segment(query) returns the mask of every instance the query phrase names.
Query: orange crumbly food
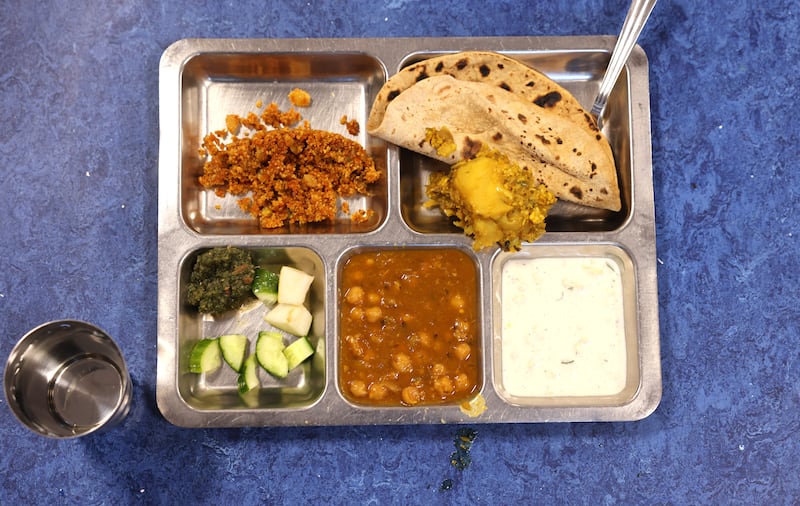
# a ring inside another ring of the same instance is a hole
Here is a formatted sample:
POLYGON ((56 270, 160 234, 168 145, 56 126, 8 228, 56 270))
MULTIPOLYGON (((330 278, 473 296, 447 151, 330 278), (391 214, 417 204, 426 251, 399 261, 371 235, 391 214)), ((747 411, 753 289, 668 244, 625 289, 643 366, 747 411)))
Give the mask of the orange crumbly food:
POLYGON ((237 135, 239 131, 241 124, 239 117, 231 114, 226 116, 226 127, 228 131, 232 134, 237 135))
POLYGON ((311 102, 311 95, 307 92, 299 88, 295 88, 289 93, 288 97, 291 102, 294 106, 301 107, 306 107, 310 106, 311 102))
POLYGON ((357 211, 351 215, 351 221, 358 224, 367 222, 374 216, 375 212, 372 210, 364 210, 362 209, 357 211))
POLYGON ((355 136, 359 134, 360 130, 360 125, 358 121, 354 119, 350 120, 349 121, 348 117, 345 115, 340 118, 340 124, 345 125, 347 130, 349 134, 355 136))
MULTIPOLYGON (((233 135, 228 142, 223 142, 229 132, 224 130, 208 134, 204 139, 200 154, 209 158, 204 165, 203 175, 199 179, 200 184, 222 197, 227 193, 240 197, 239 204, 240 208, 257 218, 262 228, 275 228, 294 223, 301 224, 331 220, 337 215, 337 198, 369 193, 369 185, 379 180, 381 174, 372 160, 360 144, 339 134, 311 128, 294 109, 284 113, 272 102, 258 115, 251 112, 247 116, 238 118, 238 123, 250 131, 240 136, 233 135)), ((364 221, 374 213, 363 211, 350 218, 354 221, 364 221)))

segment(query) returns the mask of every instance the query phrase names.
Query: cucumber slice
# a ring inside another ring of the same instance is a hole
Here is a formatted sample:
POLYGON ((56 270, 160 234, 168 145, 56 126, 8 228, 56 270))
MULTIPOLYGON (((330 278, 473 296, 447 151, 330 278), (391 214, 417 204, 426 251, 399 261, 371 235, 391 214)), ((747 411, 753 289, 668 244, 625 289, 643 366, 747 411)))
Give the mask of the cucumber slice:
POLYGON ((241 372, 238 377, 237 387, 240 394, 247 394, 252 391, 260 388, 260 382, 258 376, 258 369, 255 355, 249 355, 244 361, 241 372))
POLYGON ((303 336, 307 334, 311 326, 312 320, 312 315, 304 306, 292 304, 279 303, 275 306, 264 317, 265 321, 277 328, 285 331, 296 336, 303 336))
POLYGON ((261 301, 267 304, 273 304, 277 302, 278 298, 279 274, 262 268, 256 268, 252 289, 254 295, 261 301))
POLYGON ((289 370, 290 370, 299 365, 313 354, 314 350, 310 343, 306 337, 300 337, 284 349, 283 352, 287 359, 289 370))
POLYGON ((219 337, 219 346, 224 360, 233 370, 239 372, 242 368, 248 348, 248 340, 246 336, 239 334, 230 334, 219 337))
POLYGON ((256 344, 256 357, 259 364, 268 372, 274 376, 279 378, 283 378, 287 376, 289 370, 287 357, 282 352, 285 347, 283 343, 283 337, 280 333, 268 331, 261 331, 256 344))
POLYGON ((197 342, 192 348, 189 359, 189 370, 193 373, 206 373, 211 372, 220 367, 221 363, 219 340, 216 338, 205 338, 197 342))
POLYGON ((280 271, 280 281, 278 285, 278 295, 277 302, 287 304, 302 305, 305 301, 309 289, 314 279, 314 277, 298 269, 288 266, 283 266, 280 271))

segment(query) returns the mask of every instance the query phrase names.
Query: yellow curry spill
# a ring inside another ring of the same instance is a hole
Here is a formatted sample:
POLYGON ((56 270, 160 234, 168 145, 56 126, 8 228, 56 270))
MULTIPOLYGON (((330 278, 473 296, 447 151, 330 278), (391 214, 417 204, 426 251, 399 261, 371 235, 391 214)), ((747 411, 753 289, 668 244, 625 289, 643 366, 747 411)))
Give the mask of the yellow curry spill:
POLYGON ((444 157, 451 155, 457 149, 451 132, 445 126, 438 129, 430 128, 426 129, 425 141, 429 143, 432 147, 436 149, 438 155, 444 157))
POLYGON ((459 406, 461 412, 472 418, 479 416, 485 412, 487 408, 485 400, 481 394, 477 394, 475 397, 467 401, 461 403, 459 406))
MULTIPOLYGON (((426 191, 430 201, 425 203, 426 207, 439 206, 447 216, 456 217, 455 224, 464 230, 466 234, 474 239, 473 247, 476 251, 495 244, 508 251, 518 251, 522 242, 532 242, 545 233, 545 219, 549 210, 556 201, 556 197, 543 186, 536 183, 531 173, 511 162, 505 155, 484 147, 475 158, 461 161, 452 166, 449 173, 431 173, 426 191)), ((442 140, 442 136, 437 134, 436 142, 442 140)), ((446 141, 438 145, 440 149, 446 145, 446 141)))

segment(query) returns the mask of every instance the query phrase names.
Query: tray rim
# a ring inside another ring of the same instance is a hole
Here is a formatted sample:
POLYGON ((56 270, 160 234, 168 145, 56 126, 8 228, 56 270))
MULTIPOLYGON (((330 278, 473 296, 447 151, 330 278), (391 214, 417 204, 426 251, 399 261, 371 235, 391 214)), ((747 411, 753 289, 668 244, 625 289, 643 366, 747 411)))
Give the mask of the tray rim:
MULTIPOLYGON (((377 57, 382 63, 388 76, 394 74, 404 60, 417 53, 483 49, 507 53, 588 52, 611 52, 615 41, 614 36, 518 36, 514 37, 486 37, 235 39, 182 39, 169 46, 162 54, 159 65, 159 114, 158 283, 158 347, 156 401, 161 414, 172 424, 187 427, 275 426, 435 423, 510 423, 598 421, 635 421, 649 416, 659 405, 662 391, 658 318, 648 68, 646 54, 638 45, 628 62, 629 113, 637 122, 630 135, 633 180, 630 216, 620 228, 609 232, 592 232, 593 244, 607 242, 627 249, 626 244, 634 240, 646 246, 631 259, 635 265, 639 305, 640 365, 641 379, 639 387, 631 402, 622 406, 558 407, 518 407, 507 405, 492 388, 492 303, 485 304, 483 327, 483 381, 481 392, 493 416, 469 418, 456 407, 402 408, 360 409, 354 415, 335 420, 315 420, 309 411, 327 407, 338 388, 335 376, 334 352, 326 352, 326 385, 318 401, 304 408, 257 410, 197 410, 188 405, 177 391, 178 316, 176 283, 168 282, 178 268, 175 261, 196 248, 221 246, 233 243, 243 247, 305 247, 318 251, 312 235, 272 236, 204 235, 189 229, 180 217, 180 205, 167 190, 176 185, 174 171, 180 161, 180 135, 170 128, 180 117, 180 77, 184 63, 193 56, 204 53, 325 52, 363 52, 377 57)), ((469 246, 468 239, 445 234, 425 234, 410 231, 403 238, 434 244, 444 238, 453 247, 469 246)), ((490 276, 496 251, 477 254, 484 300, 491 287, 490 276)), ((535 244, 559 244, 582 243, 583 232, 555 232, 546 235, 535 244)), ((331 338, 336 305, 330 297, 326 313, 329 334, 326 339, 331 338)), ((335 276, 336 263, 322 256, 327 277, 335 276)), ((390 183, 386 225, 392 218, 392 192, 398 191, 390 183)), ((389 167, 397 157, 398 149, 390 146, 387 162, 389 167)), ((337 242, 337 258, 347 249, 341 236, 337 242)))

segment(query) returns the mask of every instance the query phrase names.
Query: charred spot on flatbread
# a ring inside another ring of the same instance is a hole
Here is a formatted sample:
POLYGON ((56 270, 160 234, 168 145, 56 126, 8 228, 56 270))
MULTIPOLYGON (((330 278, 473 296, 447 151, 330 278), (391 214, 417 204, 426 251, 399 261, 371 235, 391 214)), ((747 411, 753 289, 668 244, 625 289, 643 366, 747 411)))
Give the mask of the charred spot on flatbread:
POLYGON ((561 93, 557 91, 553 91, 544 95, 538 96, 533 102, 537 105, 544 108, 552 108, 561 101, 562 97, 561 93))
POLYGON ((498 142, 503 139, 503 134, 499 131, 492 135, 492 139, 496 142, 498 142))
POLYGON ((455 66, 457 70, 462 70, 467 67, 469 63, 467 58, 462 58, 457 61, 455 66))
POLYGON ((479 140, 474 140, 469 137, 465 137, 464 142, 462 149, 462 158, 467 160, 475 158, 480 151, 482 147, 482 142, 479 140))
POLYGON ((435 72, 439 73, 443 70, 444 66, 444 63, 440 61, 441 62, 438 62, 435 68, 435 72))
POLYGON ((505 90, 510 92, 512 91, 510 86, 507 83, 503 82, 499 84, 499 87, 505 90))
POLYGON ((569 189, 569 191, 576 199, 581 200, 583 199, 583 194, 582 190, 578 187, 574 186, 569 189))
POLYGON ((401 92, 401 90, 391 90, 387 95, 387 101, 389 101, 389 102, 396 98, 401 92))
POLYGON ((584 114, 584 118, 589 129, 593 131, 598 132, 599 130, 597 126, 596 121, 590 114, 585 112, 584 114))
POLYGON ((491 70, 488 65, 484 64, 483 64, 479 66, 479 71, 482 77, 488 77, 491 72, 491 70))
POLYGON ((519 113, 517 117, 519 121, 523 124, 527 124, 528 119, 527 118, 524 114, 520 113, 519 113))

